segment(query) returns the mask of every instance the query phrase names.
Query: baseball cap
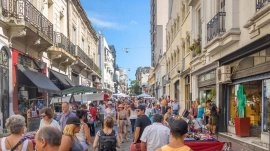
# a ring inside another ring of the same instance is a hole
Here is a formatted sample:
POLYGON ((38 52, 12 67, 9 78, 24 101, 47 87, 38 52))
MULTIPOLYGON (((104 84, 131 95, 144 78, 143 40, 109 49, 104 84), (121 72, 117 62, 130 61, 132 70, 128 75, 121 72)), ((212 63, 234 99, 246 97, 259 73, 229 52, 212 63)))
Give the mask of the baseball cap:
POLYGON ((77 117, 69 117, 67 120, 66 124, 70 124, 79 125, 81 124, 80 119, 77 117))
POLYGON ((108 101, 107 105, 108 104, 112 104, 112 101, 108 101))
POLYGON ((137 109, 144 110, 145 110, 145 106, 143 105, 139 105, 137 108, 137 109))

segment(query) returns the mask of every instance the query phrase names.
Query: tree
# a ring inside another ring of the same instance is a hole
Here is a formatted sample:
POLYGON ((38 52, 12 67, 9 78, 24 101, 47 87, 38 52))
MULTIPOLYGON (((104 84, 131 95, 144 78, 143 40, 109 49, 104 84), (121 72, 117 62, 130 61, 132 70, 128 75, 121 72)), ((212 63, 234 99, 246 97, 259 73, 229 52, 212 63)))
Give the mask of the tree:
POLYGON ((136 94, 137 95, 141 94, 141 89, 139 85, 139 82, 136 80, 132 80, 130 84, 130 93, 132 94, 136 94))

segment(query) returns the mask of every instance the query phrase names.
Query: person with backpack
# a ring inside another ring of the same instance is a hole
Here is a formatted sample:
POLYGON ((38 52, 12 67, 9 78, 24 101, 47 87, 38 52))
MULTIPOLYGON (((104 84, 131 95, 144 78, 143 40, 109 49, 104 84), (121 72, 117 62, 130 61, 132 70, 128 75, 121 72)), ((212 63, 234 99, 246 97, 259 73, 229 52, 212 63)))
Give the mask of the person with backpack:
POLYGON ((0 139, 0 150, 3 151, 13 151, 17 150, 24 151, 32 151, 34 150, 32 141, 23 136, 25 132, 25 125, 26 125, 24 116, 18 115, 11 115, 6 121, 5 125, 8 130, 10 133, 11 134, 7 136, 0 139))
POLYGON ((104 119, 104 125, 103 129, 98 131, 95 138, 93 145, 93 151, 116 151, 116 147, 120 147, 120 141, 114 129, 113 131, 114 122, 113 117, 109 116, 104 119))

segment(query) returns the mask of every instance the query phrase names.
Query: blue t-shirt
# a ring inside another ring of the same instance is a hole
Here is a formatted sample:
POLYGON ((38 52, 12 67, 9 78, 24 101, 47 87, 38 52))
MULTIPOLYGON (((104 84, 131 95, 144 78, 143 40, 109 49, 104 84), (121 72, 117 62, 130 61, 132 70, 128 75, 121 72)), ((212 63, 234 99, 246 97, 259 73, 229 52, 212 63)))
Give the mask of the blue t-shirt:
POLYGON ((197 118, 203 118, 204 110, 204 108, 199 106, 198 109, 198 114, 197 118))

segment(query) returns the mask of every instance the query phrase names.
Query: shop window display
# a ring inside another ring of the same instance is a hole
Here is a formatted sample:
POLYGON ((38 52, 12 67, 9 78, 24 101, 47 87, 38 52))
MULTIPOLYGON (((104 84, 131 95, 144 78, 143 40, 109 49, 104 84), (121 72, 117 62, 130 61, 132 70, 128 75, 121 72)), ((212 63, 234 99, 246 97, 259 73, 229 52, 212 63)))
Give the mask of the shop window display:
POLYGON ((263 106, 263 131, 267 132, 270 127, 270 79, 266 79, 268 80, 264 80, 264 91, 263 106))
POLYGON ((253 126, 261 126, 261 116, 262 110, 261 112, 262 100, 262 96, 261 98, 262 92, 262 81, 250 81, 252 82, 247 82, 235 85, 230 86, 230 119, 229 123, 230 125, 234 125, 234 119, 240 115, 244 117, 249 117, 250 119, 250 124, 253 126), (239 89, 243 90, 241 94, 242 97, 239 96, 239 89), (238 100, 238 98, 242 98, 244 97, 245 99, 238 100))

